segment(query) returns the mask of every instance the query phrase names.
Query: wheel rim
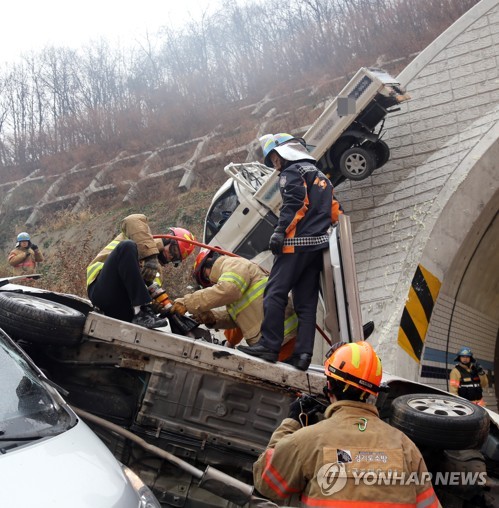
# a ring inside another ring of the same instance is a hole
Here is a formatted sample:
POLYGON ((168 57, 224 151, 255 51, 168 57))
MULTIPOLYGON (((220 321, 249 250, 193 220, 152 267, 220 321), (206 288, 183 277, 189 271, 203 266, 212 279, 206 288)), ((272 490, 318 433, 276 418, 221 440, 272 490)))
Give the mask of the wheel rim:
POLYGON ((465 405, 457 400, 451 400, 440 398, 428 398, 416 398, 408 401, 408 405, 417 412, 439 416, 455 417, 454 418, 471 415, 474 411, 472 407, 465 405))
POLYGON ((356 153, 352 153, 346 158, 345 163, 345 167, 350 174, 357 176, 359 176, 366 172, 368 167, 368 163, 366 159, 362 154, 356 153))

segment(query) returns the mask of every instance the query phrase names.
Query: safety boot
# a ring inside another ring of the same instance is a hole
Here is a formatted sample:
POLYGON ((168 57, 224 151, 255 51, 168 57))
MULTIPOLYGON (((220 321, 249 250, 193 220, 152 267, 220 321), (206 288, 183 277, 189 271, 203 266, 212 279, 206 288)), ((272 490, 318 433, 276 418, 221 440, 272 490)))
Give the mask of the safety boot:
POLYGON ((251 356, 257 357, 272 363, 276 362, 278 358, 278 353, 271 350, 264 346, 259 344, 257 344, 250 346, 237 346, 237 349, 251 356))
POLYGON ((162 327, 167 326, 168 322, 167 319, 160 318, 156 316, 150 304, 146 305, 142 305, 139 312, 132 318, 132 323, 150 329, 158 328, 162 327))
POLYGON ((307 353, 303 353, 299 354, 294 354, 283 362, 284 363, 288 364, 293 366, 299 370, 306 371, 310 365, 311 361, 311 355, 307 353))

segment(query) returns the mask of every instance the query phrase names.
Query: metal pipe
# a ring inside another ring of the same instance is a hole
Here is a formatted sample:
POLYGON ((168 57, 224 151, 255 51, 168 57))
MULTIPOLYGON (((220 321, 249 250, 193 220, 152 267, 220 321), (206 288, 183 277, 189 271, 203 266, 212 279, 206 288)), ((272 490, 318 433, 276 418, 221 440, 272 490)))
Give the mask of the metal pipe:
POLYGON ((148 451, 172 463, 192 476, 199 481, 198 486, 223 498, 241 506, 245 505, 250 502, 252 506, 260 506, 259 502, 263 500, 252 495, 253 490, 253 486, 247 484, 209 466, 207 466, 205 471, 198 469, 185 461, 166 451, 156 446, 149 443, 135 434, 111 422, 73 406, 70 407, 82 418, 105 428, 128 439, 148 451))
POLYGON ((176 465, 183 470, 187 472, 195 478, 199 480, 203 477, 204 473, 203 471, 196 468, 190 464, 182 460, 170 453, 156 446, 149 443, 133 433, 125 429, 120 426, 85 411, 74 406, 71 406, 74 411, 82 418, 105 428, 128 439, 150 452, 176 465))

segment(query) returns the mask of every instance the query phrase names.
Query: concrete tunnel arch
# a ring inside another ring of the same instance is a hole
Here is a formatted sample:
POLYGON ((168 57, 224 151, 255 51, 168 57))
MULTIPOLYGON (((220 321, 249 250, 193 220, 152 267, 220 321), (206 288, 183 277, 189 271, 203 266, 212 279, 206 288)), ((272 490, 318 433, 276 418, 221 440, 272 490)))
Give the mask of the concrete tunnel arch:
MULTIPOLYGON (((402 105, 400 112, 387 116, 384 139, 393 151, 390 161, 365 181, 344 183, 337 187, 337 194, 352 222, 355 255, 364 320, 374 319, 376 330, 371 340, 379 352, 387 371, 447 390, 447 377, 457 350, 462 345, 470 346, 493 380, 497 332, 499 324, 499 269, 497 212, 499 208, 498 184, 499 132, 499 3, 495 0, 482 0, 456 22, 420 54, 398 77, 413 99, 402 105)), ((497 409, 496 393, 491 389, 485 394, 489 408, 497 409)))
MULTIPOLYGON (((497 315, 499 307, 499 236, 497 175, 496 162, 499 158, 499 125, 496 124, 461 163, 461 172, 465 177, 454 186, 447 184, 448 199, 442 208, 438 199, 433 205, 439 211, 439 215, 427 240, 421 258, 419 270, 426 268, 425 278, 432 274, 434 278, 434 304, 429 318, 423 347, 420 356, 419 380, 448 391, 448 371, 452 368, 457 351, 464 345, 470 346, 483 367, 490 372, 490 384, 492 389, 496 361, 497 315)), ((496 395, 491 389, 485 393, 489 407, 496 406, 496 395)), ((401 344, 402 321, 397 342, 401 344)))

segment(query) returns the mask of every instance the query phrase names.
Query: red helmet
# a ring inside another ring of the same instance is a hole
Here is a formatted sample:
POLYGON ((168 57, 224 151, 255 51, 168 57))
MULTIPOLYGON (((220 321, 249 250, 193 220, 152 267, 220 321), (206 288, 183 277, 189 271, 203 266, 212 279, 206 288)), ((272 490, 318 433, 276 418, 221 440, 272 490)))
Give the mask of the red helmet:
POLYGON ((180 239, 171 241, 178 247, 179 255, 178 253, 179 259, 175 259, 175 256, 173 261, 179 262, 184 260, 194 251, 195 247, 194 243, 186 242, 182 241, 181 238, 191 241, 195 241, 194 235, 189 231, 183 228, 177 227, 170 228, 170 234, 172 234, 180 239))
POLYGON ((205 248, 201 249, 196 258, 193 269, 193 276, 199 285, 205 288, 213 285, 210 280, 204 276, 203 268, 212 250, 205 248))
POLYGON ((382 366, 379 358, 370 344, 364 341, 344 344, 337 349, 326 359, 325 366, 325 372, 326 376, 338 380, 374 395, 377 395, 381 381, 382 375, 382 366))

